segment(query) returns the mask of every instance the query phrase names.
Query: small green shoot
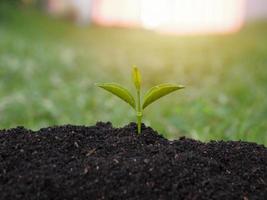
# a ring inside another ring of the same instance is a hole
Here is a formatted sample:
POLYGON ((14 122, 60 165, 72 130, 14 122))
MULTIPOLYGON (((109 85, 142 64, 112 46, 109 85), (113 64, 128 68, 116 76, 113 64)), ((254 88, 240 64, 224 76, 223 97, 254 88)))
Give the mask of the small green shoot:
POLYGON ((133 80, 136 90, 136 101, 133 96, 127 89, 120 85, 116 83, 98 83, 95 85, 103 89, 104 89, 120 98, 127 103, 135 110, 137 119, 137 128, 138 126, 137 133, 140 134, 141 132, 141 126, 143 114, 144 109, 149 105, 160 98, 177 90, 184 88, 184 86, 175 84, 167 83, 162 84, 152 87, 144 96, 142 106, 141 105, 141 74, 137 67, 134 66, 132 72, 132 76, 133 80))

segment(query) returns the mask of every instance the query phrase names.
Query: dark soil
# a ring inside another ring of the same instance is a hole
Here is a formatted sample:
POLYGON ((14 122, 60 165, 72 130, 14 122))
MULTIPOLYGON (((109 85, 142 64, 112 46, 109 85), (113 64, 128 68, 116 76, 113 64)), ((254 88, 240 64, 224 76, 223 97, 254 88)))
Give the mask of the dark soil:
POLYGON ((143 126, 143 132, 140 136, 135 134, 136 127, 133 123, 123 128, 113 128, 110 123, 97 123, 96 126, 87 127, 83 126, 64 126, 45 128, 35 132, 21 127, 14 129, 0 131, 0 199, 8 200, 55 199, 61 200, 66 199, 146 199, 150 200, 157 199, 185 199, 189 200, 206 199, 238 200, 267 199, 267 149, 263 146, 252 143, 242 142, 219 142, 213 141, 206 143, 184 138, 174 141, 168 141, 150 128, 143 126))

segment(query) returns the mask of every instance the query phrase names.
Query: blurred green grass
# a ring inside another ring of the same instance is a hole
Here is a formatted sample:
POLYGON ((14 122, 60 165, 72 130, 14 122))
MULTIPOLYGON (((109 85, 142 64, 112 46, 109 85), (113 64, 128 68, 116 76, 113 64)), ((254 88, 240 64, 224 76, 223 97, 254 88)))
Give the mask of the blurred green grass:
POLYGON ((135 120, 134 112, 125 104, 111 95, 99 89, 95 88, 94 83, 111 81, 121 83, 133 90, 130 75, 132 63, 138 65, 143 75, 144 90, 161 82, 172 82, 186 85, 187 88, 169 96, 151 106, 145 113, 144 122, 169 138, 176 138, 182 135, 202 140, 216 139, 253 141, 267 145, 267 26, 267 22, 252 23, 248 25, 239 33, 230 35, 212 36, 173 36, 157 34, 149 31, 139 30, 92 27, 81 28, 67 22, 52 20, 48 17, 33 10, 23 9, 12 9, 2 8, 0 16, 0 128, 8 128, 22 125, 28 128, 36 129, 51 125, 68 124, 76 124, 91 125, 98 121, 110 121, 116 126, 122 126, 135 120))

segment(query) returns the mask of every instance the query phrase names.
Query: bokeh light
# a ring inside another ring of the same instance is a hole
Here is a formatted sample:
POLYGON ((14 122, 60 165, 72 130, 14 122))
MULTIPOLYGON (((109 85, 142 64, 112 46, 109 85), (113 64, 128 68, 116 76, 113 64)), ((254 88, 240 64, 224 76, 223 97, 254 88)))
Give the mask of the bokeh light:
POLYGON ((111 95, 99 90, 94 86, 94 82, 118 82, 133 91, 133 86, 130 79, 131 65, 136 64, 143 74, 143 93, 153 85, 165 82, 184 84, 186 89, 163 99, 144 112, 144 122, 169 138, 177 138, 183 135, 203 140, 217 139, 254 141, 260 143, 267 144, 267 69, 267 11, 266 0, 114 0, 2 0, 0 4, 0 128, 11 128, 19 125, 34 129, 52 125, 71 124, 91 125, 98 121, 111 121, 114 126, 122 126, 135 120, 134 112, 111 95))

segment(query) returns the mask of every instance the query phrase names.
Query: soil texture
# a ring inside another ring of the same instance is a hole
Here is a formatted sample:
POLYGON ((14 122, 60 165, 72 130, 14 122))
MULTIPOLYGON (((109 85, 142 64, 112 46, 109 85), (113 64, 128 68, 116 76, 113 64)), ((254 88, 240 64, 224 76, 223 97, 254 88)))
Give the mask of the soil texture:
POLYGON ((29 200, 108 199, 118 200, 123 199, 139 200, 170 199, 202 200, 207 199, 234 200, 267 200, 267 150, 264 146, 246 142, 236 141, 212 141, 206 143, 182 137, 178 140, 170 141, 161 136, 151 128, 143 126, 141 135, 136 135, 136 124, 132 123, 122 128, 113 128, 111 123, 98 123, 92 127, 68 125, 44 128, 37 131, 28 130, 22 127, 0 131, 0 200, 29 200))

